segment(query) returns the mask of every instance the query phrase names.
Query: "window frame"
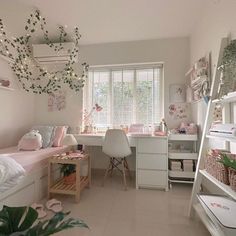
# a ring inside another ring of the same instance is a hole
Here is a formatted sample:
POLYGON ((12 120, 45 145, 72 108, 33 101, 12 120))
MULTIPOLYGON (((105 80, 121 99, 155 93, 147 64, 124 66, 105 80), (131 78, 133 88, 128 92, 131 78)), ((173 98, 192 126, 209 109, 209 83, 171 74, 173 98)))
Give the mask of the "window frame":
MULTIPOLYGON (((160 118, 164 116, 164 62, 152 62, 148 63, 137 63, 123 64, 101 65, 94 65, 89 67, 89 69, 88 73, 92 72, 100 72, 104 71, 108 72, 109 70, 109 94, 110 98, 113 98, 113 81, 112 72, 121 70, 122 72, 126 70, 134 70, 134 88, 137 88, 136 84, 137 82, 137 70, 153 69, 153 77, 154 75, 154 69, 160 69, 160 84, 159 88, 160 88, 159 92, 160 104, 160 112, 161 116, 160 118)), ((89 75, 85 82, 83 90, 83 110, 86 109, 91 109, 94 104, 92 103, 93 97, 93 84, 91 85, 92 81, 89 80, 89 75)), ((109 106, 108 104, 109 110, 109 114, 108 118, 109 124, 107 125, 112 125, 113 127, 113 106, 111 105, 112 101, 111 99, 109 106)), ((137 102, 136 93, 136 89, 134 89, 134 96, 133 115, 134 113, 133 123, 135 123, 136 117, 136 100, 137 102)), ((154 105, 154 104, 152 104, 153 110, 152 117, 156 109, 154 105)), ((152 88, 152 92, 153 94, 154 85, 152 88)), ((83 122, 83 116, 82 119, 82 125, 84 125, 83 122)), ((154 99, 151 101, 154 103, 154 99)), ((159 122, 158 120, 154 123, 159 122)), ((153 117, 152 120, 154 120, 153 117)), ((154 79, 153 82, 154 84, 154 79)))

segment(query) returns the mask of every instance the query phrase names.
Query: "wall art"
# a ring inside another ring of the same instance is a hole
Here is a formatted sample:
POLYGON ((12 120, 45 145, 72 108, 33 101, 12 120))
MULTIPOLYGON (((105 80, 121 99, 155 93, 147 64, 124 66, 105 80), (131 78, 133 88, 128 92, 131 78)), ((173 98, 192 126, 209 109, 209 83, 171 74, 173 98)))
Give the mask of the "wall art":
POLYGON ((184 84, 171 84, 169 88, 170 99, 170 103, 182 103, 186 101, 186 88, 184 84))
POLYGON ((182 120, 186 120, 189 119, 190 113, 189 104, 170 104, 169 107, 169 115, 174 119, 182 120))
POLYGON ((66 92, 62 90, 55 92, 49 94, 48 97, 48 110, 49 112, 56 111, 60 111, 66 108, 66 92))

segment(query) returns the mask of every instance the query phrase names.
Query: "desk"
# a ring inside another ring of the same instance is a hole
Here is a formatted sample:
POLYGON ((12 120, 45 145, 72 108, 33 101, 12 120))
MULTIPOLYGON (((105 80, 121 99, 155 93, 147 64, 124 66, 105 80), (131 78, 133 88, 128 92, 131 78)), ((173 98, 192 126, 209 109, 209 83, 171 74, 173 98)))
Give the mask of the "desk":
MULTIPOLYGON (((142 187, 145 188, 164 188, 167 192, 168 188, 168 140, 167 136, 155 136, 137 135, 133 136, 131 135, 127 135, 131 147, 136 147, 136 188, 142 187)), ((105 134, 75 134, 74 136, 79 144, 90 146, 102 146, 103 141, 105 134)))

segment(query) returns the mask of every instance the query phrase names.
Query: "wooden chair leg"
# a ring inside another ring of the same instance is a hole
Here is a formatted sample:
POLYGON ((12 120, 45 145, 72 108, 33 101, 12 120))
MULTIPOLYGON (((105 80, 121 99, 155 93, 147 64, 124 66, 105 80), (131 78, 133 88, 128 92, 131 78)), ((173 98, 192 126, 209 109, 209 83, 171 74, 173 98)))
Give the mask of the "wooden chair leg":
POLYGON ((125 166, 128 172, 128 173, 130 180, 132 180, 132 176, 127 162, 126 158, 124 158, 125 166))
POLYGON ((114 158, 112 158, 112 164, 110 172, 110 177, 112 177, 114 166, 113 161, 114 163, 114 158))
POLYGON ((107 168, 103 179, 102 185, 103 187, 108 174, 112 167, 112 163, 110 158, 109 163, 109 164, 107 168))
POLYGON ((126 167, 125 169, 125 161, 123 157, 122 159, 122 165, 123 169, 122 167, 123 173, 123 178, 125 190, 127 190, 126 176, 125 171, 126 167))

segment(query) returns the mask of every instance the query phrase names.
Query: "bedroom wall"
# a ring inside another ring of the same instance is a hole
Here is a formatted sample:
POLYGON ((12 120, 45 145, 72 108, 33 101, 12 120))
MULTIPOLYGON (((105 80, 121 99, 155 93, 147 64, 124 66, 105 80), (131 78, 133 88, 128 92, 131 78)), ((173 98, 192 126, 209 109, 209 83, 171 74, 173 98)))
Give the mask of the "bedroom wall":
MULTIPOLYGON (((34 122, 34 96, 23 91, 19 89, 18 85, 8 63, 4 60, 0 58, 0 79, 3 78, 9 79, 11 82, 11 86, 16 89, 13 91, 9 91, 0 89, 0 148, 16 145, 21 136, 31 127, 34 122)), ((11 36, 15 36, 21 34, 22 28, 24 31, 24 25, 27 17, 32 9, 17 1, 1 1, 0 14, 2 20, 7 29, 7 33, 11 36), (15 14, 17 11, 17 15, 15 14)))
MULTIPOLYGON (((81 62, 85 61, 92 65, 124 64, 132 63, 155 62, 164 62, 164 92, 165 102, 164 107, 165 117, 169 126, 172 127, 176 127, 180 122, 180 120, 176 120, 169 116, 168 110, 169 104, 169 85, 172 84, 185 83, 186 79, 184 75, 190 65, 189 38, 174 38, 172 39, 165 39, 141 41, 115 43, 111 43, 92 45, 81 45, 80 50, 81 62)), ((69 90, 67 90, 66 109, 61 111, 48 112, 48 106, 47 108, 48 99, 48 95, 41 95, 36 97, 36 123, 41 124, 46 124, 50 123, 55 124, 68 124, 74 129, 74 127, 81 125, 82 109, 82 93, 76 95, 69 90)), ((92 168, 105 168, 107 160, 101 152, 101 147, 89 147, 89 152, 92 158, 92 168)), ((135 158, 128 158, 131 169, 135 169, 135 158)))
MULTIPOLYGON (((236 35, 236 16, 235 12, 236 6, 236 0, 220 0, 216 1, 210 1, 206 2, 205 11, 202 17, 198 21, 195 26, 190 38, 190 44, 191 64, 210 51, 212 55, 212 73, 214 70, 217 62, 219 51, 220 46, 221 38, 228 36, 230 33, 235 39, 236 35)), ((193 107, 193 120, 197 123, 202 127, 204 122, 204 116, 206 108, 206 104, 202 101, 192 105, 193 107)))
MULTIPOLYGON (((131 63, 156 62, 164 62, 164 94, 165 98, 164 111, 167 122, 170 127, 174 127, 179 124, 180 121, 170 117, 168 112, 169 102, 169 85, 175 83, 185 84, 185 79, 184 75, 189 67, 189 38, 174 38, 172 39, 165 39, 116 43, 111 43, 92 45, 82 45, 80 48, 80 54, 81 62, 85 61, 92 65, 126 64, 131 63)), ((65 123, 71 126, 72 128, 81 124, 82 110, 82 92, 78 96, 68 90, 67 97, 67 103, 68 105, 65 110, 58 112, 48 112, 47 104, 48 100, 48 96, 37 96, 36 101, 36 105, 37 109, 36 114, 36 122, 45 124, 46 123, 65 123)))
POLYGON ((31 127, 34 122, 34 96, 23 91, 19 89, 14 76, 7 62, 0 58, 0 79, 3 78, 10 80, 11 84, 11 87, 15 89, 14 91, 11 91, 0 89, 0 144, 0 148, 8 147, 9 146, 16 145, 21 136, 31 127))

